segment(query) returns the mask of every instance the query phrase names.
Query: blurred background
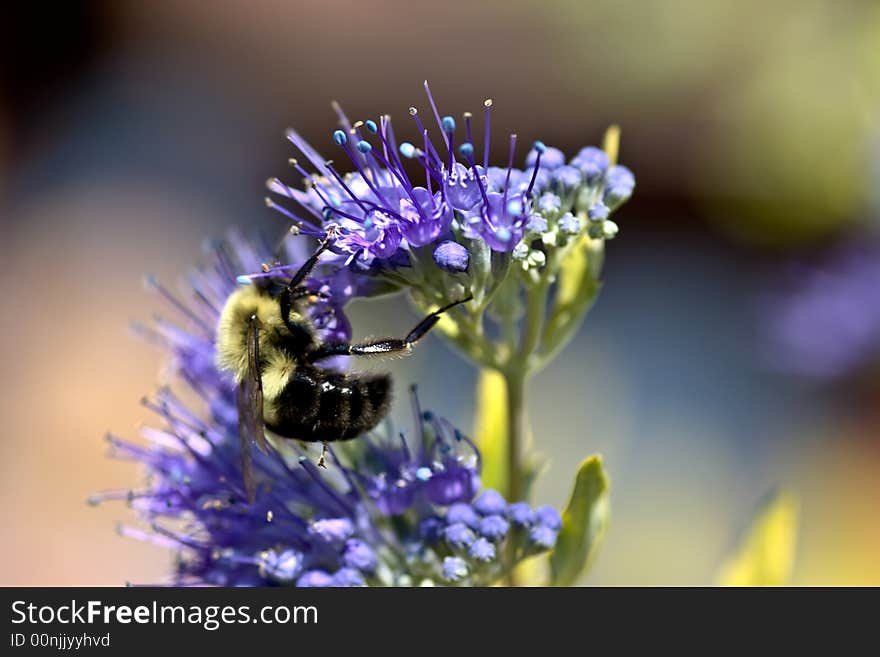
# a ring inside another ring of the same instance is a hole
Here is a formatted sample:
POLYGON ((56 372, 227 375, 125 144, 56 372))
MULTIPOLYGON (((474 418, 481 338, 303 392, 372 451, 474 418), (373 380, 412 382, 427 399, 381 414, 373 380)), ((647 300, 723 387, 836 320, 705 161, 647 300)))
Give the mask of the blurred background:
MULTIPOLYGON (((131 518, 123 505, 86 506, 92 490, 137 485, 139 469, 104 458, 106 430, 131 437, 150 414, 138 403, 161 379, 161 354, 131 335, 129 320, 148 319, 161 305, 140 283, 146 272, 174 285, 199 258, 201 243, 233 226, 282 232, 285 224, 262 205, 266 177, 289 174, 283 128, 293 125, 319 147, 326 147, 336 123, 328 103, 337 98, 355 119, 425 104, 421 84, 426 77, 445 111, 457 115, 493 97, 495 128, 574 152, 598 141, 609 122, 622 125, 621 161, 637 173, 636 197, 616 215, 622 234, 608 248, 603 294, 567 354, 531 383, 530 412, 538 447, 551 463, 537 490, 537 501, 562 506, 580 457, 602 451, 612 478, 612 527, 589 584, 708 584, 765 491, 779 484, 799 494, 802 514, 794 584, 880 584, 880 224, 880 4, 823 0, 660 1, 590 0, 415 3, 398 1, 172 0, 160 2, 66 2, 50 9, 31 3, 11 3, 3 9, 3 85, 0 89, 0 278, 3 302, 0 472, 1 584, 113 584, 160 581, 172 562, 164 550, 116 536, 114 524, 131 518)), ((419 381, 424 403, 466 428, 472 425, 474 372, 433 337, 409 359, 390 364, 400 383, 419 381)), ((402 332, 415 318, 401 298, 353 305, 355 336, 402 332)))

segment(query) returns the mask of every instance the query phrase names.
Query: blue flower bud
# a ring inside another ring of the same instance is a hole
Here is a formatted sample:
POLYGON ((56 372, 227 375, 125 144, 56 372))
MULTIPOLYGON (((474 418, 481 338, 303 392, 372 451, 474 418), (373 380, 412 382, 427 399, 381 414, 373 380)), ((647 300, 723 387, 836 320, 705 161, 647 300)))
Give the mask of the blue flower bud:
POLYGON ((346 543, 342 558, 344 564, 348 567, 369 573, 373 572, 377 565, 377 558, 375 553, 372 548, 360 539, 349 539, 346 543))
POLYGON ((455 273, 464 272, 468 270, 470 259, 470 255, 467 249, 462 245, 450 240, 447 240, 438 245, 433 252, 433 257, 438 266, 443 270, 455 273))
POLYGON ((563 187, 567 189, 573 189, 579 186, 582 181, 582 175, 579 169, 573 166, 561 166, 553 171, 554 180, 563 187))
POLYGON ((484 538, 478 538, 469 548, 468 553, 471 558, 477 561, 486 562, 490 562, 496 558, 496 549, 494 545, 484 538))
POLYGON ((575 235, 579 233, 581 227, 579 219, 569 212, 560 217, 558 224, 561 231, 566 234, 575 235))
POLYGON ((370 152, 373 148, 371 144, 364 140, 362 140, 357 143, 356 147, 358 151, 365 154, 370 152))
POLYGON ((556 509, 548 505, 539 507, 535 511, 536 523, 546 526, 553 530, 558 531, 562 525, 562 521, 560 516, 556 509))
POLYGON ((615 208, 631 197, 635 184, 635 180, 634 176, 630 170, 624 166, 618 165, 608 170, 605 189, 603 193, 603 201, 611 208, 615 208))
POLYGON ((412 158, 415 156, 416 150, 415 146, 408 142, 404 142, 399 145, 399 150, 402 155, 406 158, 412 158))
POLYGON ((537 204, 539 211, 546 213, 557 212, 561 207, 561 199, 555 194, 546 191, 540 198, 537 204))
POLYGON ((607 154, 600 149, 591 146, 583 148, 572 160, 570 164, 580 170, 584 177, 585 182, 589 184, 593 184, 597 182, 608 168, 609 164, 609 160, 607 154))
POLYGON ((488 515, 481 520, 479 528, 479 532, 485 537, 492 540, 498 540, 502 538, 507 534, 509 527, 508 522, 500 515, 488 515))
POLYGON ((530 252, 530 247, 526 244, 520 241, 514 248, 511 253, 512 258, 515 260, 525 260, 528 256, 530 252))
POLYGON ((511 522, 519 526, 530 526, 535 520, 535 513, 527 503, 523 502, 518 502, 511 504, 508 508, 507 515, 511 522))
POLYGON ((473 505, 474 509, 481 514, 485 515, 496 514, 503 514, 506 510, 507 504, 504 498, 498 491, 491 489, 487 489, 478 496, 473 505))
POLYGON ((444 116, 441 121, 442 128, 445 132, 449 133, 454 131, 456 126, 456 122, 452 116, 444 116))
POLYGON ((536 546, 541 549, 552 549, 555 545, 558 533, 558 532, 545 525, 537 525, 530 530, 529 535, 529 540, 536 546))
POLYGON ((452 547, 459 548, 463 548, 469 546, 476 538, 474 532, 465 525, 461 523, 456 523, 446 527, 444 534, 445 539, 452 547))
POLYGON ((326 572, 321 570, 312 570, 304 573, 297 581, 296 586, 301 587, 329 587, 334 585, 332 576, 326 572))
POLYGON ((457 582, 462 580, 469 575, 467 565, 464 560, 458 557, 445 557, 442 566, 442 573, 444 578, 448 581, 453 582, 457 582))
POLYGON ((331 518, 327 519, 321 519, 313 522, 311 526, 312 532, 329 543, 341 543, 350 537, 354 532, 354 527, 351 521, 347 518, 331 518))
POLYGON ((457 503, 450 506, 447 511, 446 518, 446 522, 451 525, 452 524, 460 523, 472 528, 477 528, 479 523, 479 517, 470 505, 462 503, 457 503))
POLYGON ((347 143, 347 134, 342 130, 336 130, 333 134, 333 139, 336 144, 341 146, 347 143))
POLYGON ((375 134, 378 132, 378 127, 376 123, 372 120, 367 120, 364 125, 369 132, 375 134))
POLYGON ((563 152, 557 148, 551 147, 546 147, 542 142, 538 141, 533 149, 528 154, 526 158, 526 168, 529 169, 535 166, 538 153, 541 152, 540 168, 550 170, 555 169, 565 164, 565 156, 563 152))
POLYGON ((437 542, 441 539, 443 533, 444 525, 441 519, 432 516, 424 519, 419 523, 418 532, 419 537, 427 544, 431 545, 437 542))
POLYGON ((302 571, 303 561, 303 556, 299 551, 288 549, 279 553, 274 550, 270 550, 260 555, 258 567, 260 575, 283 583, 290 582, 297 578, 302 571))
POLYGON ((610 210, 606 205, 601 202, 597 202, 590 207, 588 211, 588 218, 592 221, 603 221, 609 217, 610 210))
POLYGON ((458 151, 465 159, 469 159, 473 155, 474 149, 473 145, 469 142, 465 142, 459 146, 458 151))
POLYGON ((544 234, 548 231, 548 224, 546 219, 539 214, 531 214, 527 222, 525 228, 525 234, 527 235, 536 236, 544 234))
POLYGON ((341 587, 365 587, 367 585, 362 573, 353 568, 342 568, 335 573, 332 577, 332 586, 341 587))

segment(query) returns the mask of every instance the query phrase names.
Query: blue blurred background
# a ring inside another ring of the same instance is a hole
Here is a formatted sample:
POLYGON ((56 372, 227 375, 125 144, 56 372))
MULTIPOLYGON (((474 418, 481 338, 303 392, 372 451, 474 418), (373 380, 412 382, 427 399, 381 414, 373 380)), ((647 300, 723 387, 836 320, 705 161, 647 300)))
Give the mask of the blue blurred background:
MULTIPOLYGON (((16 2, 3 11, 5 83, 0 92, 0 284, 4 304, 0 341, 5 386, 0 402, 3 431, 0 459, 1 584, 111 584, 159 581, 172 560, 165 551, 113 535, 113 524, 128 517, 122 506, 86 507, 85 498, 95 489, 132 486, 139 470, 103 459, 107 429, 130 435, 150 417, 137 401, 161 380, 160 354, 130 335, 128 321, 148 318, 161 307, 139 282, 148 271, 173 284, 198 259, 202 242, 233 226, 282 232, 286 226, 262 205, 265 178, 284 173, 289 154, 282 130, 292 124, 317 146, 326 145, 336 124, 328 102, 338 98, 351 116, 402 115, 412 104, 423 104, 421 81, 427 77, 444 110, 455 115, 495 99, 494 127, 574 152, 615 122, 623 127, 621 158, 637 175, 636 197, 618 213, 621 235, 608 247, 603 294, 569 351, 531 383, 529 407, 537 447, 551 463, 536 492, 537 501, 561 506, 581 456, 603 452, 612 480, 612 527, 590 578, 596 584, 708 584, 760 497, 777 484, 800 495, 802 515, 795 584, 880 584, 880 289, 877 191, 880 167, 880 4, 823 0, 765 2, 503 1, 468 3, 221 1, 172 0, 155 3, 66 3, 52 10, 16 2), (825 368, 829 348, 848 356, 825 368), (854 266, 848 248, 863 254, 854 266)), ((467 429, 472 424, 475 372, 434 337, 408 359, 389 364, 400 383, 419 382, 424 403, 467 429)), ((414 314, 400 298, 352 304, 355 335, 398 334, 413 322, 414 314)))

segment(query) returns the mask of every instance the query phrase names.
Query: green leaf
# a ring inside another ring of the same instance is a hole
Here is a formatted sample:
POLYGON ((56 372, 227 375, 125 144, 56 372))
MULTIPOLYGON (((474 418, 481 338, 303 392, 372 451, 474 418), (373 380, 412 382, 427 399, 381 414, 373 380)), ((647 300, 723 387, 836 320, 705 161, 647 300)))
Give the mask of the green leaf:
POLYGON ((477 404, 475 425, 473 435, 481 453, 483 467, 481 479, 484 486, 503 492, 507 491, 507 476, 506 472, 508 424, 507 417, 507 392, 503 376, 495 370, 484 367, 480 372, 477 387, 477 404))
POLYGON ((778 491, 768 496, 760 506, 738 548, 721 567, 718 578, 719 586, 782 586, 789 583, 794 561, 798 520, 798 502, 795 496, 785 491, 778 491))
POLYGON ((563 524, 554 550, 550 557, 551 575, 551 583, 555 586, 571 586, 588 569, 604 536, 609 520, 609 483, 600 455, 591 455, 580 464, 568 505, 562 515, 563 524))

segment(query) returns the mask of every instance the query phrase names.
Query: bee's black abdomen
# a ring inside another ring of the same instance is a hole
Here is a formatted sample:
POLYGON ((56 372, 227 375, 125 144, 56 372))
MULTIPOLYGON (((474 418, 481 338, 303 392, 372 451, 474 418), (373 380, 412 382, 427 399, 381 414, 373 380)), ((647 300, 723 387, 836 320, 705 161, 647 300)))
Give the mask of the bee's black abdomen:
POLYGON ((391 378, 387 375, 355 376, 337 373, 310 367, 301 367, 294 371, 287 386, 274 401, 276 422, 269 428, 280 436, 310 442, 332 442, 352 439, 373 428, 388 413, 391 397, 391 378))

